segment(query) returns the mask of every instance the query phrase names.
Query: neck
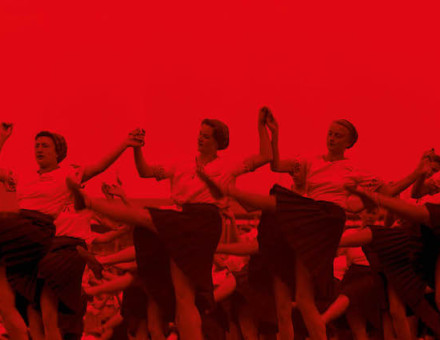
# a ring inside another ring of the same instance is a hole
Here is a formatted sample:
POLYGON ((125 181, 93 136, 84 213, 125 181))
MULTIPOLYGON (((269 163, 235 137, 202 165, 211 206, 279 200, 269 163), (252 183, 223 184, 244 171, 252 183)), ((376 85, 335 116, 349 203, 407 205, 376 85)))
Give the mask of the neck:
POLYGON ((197 157, 197 161, 200 163, 204 165, 212 161, 217 158, 217 154, 216 152, 214 153, 199 153, 199 155, 197 157))
POLYGON ((344 152, 337 153, 333 152, 328 152, 327 155, 324 156, 326 161, 336 161, 345 159, 345 155, 344 152))
POLYGON ((38 171, 38 173, 42 174, 43 173, 47 173, 59 168, 59 165, 58 164, 54 165, 51 165, 42 167, 41 165, 40 168, 38 171))

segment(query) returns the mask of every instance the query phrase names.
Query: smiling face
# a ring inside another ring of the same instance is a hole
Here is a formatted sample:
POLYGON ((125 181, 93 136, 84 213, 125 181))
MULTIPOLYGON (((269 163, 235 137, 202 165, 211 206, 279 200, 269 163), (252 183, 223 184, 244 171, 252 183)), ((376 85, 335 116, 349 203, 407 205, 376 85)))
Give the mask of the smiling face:
POLYGON ((198 140, 198 151, 203 154, 209 154, 216 153, 218 149, 218 144, 213 135, 214 131, 213 127, 210 126, 205 124, 201 124, 198 140))
POLYGON ((57 153, 55 147, 54 141, 50 137, 42 136, 35 139, 35 154, 36 160, 40 168, 41 169, 45 169, 49 168, 56 167, 58 163, 57 160, 57 153))
POLYGON ((344 153, 347 148, 349 148, 352 143, 352 137, 349 130, 345 127, 340 124, 333 122, 330 126, 328 131, 327 138, 327 148, 330 153, 344 153))

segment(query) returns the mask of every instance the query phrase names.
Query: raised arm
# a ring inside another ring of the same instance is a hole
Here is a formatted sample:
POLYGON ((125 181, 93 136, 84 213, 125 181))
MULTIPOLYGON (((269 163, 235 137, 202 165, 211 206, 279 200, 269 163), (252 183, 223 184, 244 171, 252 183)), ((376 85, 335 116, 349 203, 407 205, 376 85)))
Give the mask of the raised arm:
POLYGON ((391 184, 382 185, 377 191, 388 196, 395 196, 399 194, 410 186, 414 183, 420 180, 420 178, 425 177, 430 168, 429 160, 427 158, 425 153, 422 157, 416 169, 408 175, 400 180, 391 184))
POLYGON ((272 160, 272 153, 270 140, 267 128, 266 127, 266 123, 267 117, 271 114, 270 110, 266 107, 262 107, 259 111, 258 118, 258 123, 259 145, 259 153, 248 158, 252 165, 253 163, 253 168, 256 169, 264 165, 272 160))
MULTIPOLYGON (((15 184, 16 184, 11 171, 9 170, 0 168, 0 182, 4 183, 8 191, 15 191, 15 184)), ((2 122, 0 125, 0 154, 4 145, 8 139, 11 135, 13 130, 13 124, 9 123, 2 122)))
POLYGON ((13 128, 13 124, 12 123, 8 123, 2 122, 0 125, 0 153, 3 147, 3 146, 9 137, 11 136, 13 128))
POLYGON ((132 133, 130 133, 128 137, 113 150, 95 164, 89 165, 85 167, 82 182, 85 182, 106 170, 109 167, 117 160, 128 147, 138 147, 143 146, 144 142, 143 137, 132 133))
POLYGON ((281 160, 279 150, 279 127, 278 123, 275 118, 271 113, 267 118, 266 123, 271 131, 272 135, 272 141, 271 143, 272 153, 271 170, 275 172, 281 172, 281 173, 285 172, 289 173, 293 171, 297 162, 294 160, 281 160))
POLYGON ((439 189, 435 183, 430 177, 436 172, 434 169, 438 169, 438 165, 440 164, 440 157, 434 153, 434 148, 424 153, 423 158, 424 158, 425 166, 426 171, 423 172, 415 182, 412 188, 411 195, 412 198, 417 199, 424 197, 425 195, 438 193, 439 189))
MULTIPOLYGON (((133 149, 136 168, 140 177, 143 178, 153 178, 153 177, 157 178, 159 176, 163 178, 168 178, 172 176, 172 174, 167 172, 163 169, 159 169, 159 167, 148 164, 143 154, 141 147, 135 147, 133 149)), ((137 129, 137 133, 143 136, 145 135, 145 131, 137 129)))

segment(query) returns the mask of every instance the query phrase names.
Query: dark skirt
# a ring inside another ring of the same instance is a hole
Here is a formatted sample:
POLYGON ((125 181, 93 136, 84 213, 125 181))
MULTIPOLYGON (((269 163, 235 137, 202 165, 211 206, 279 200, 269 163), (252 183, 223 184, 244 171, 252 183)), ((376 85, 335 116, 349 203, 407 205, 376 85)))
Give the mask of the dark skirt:
POLYGON ((158 233, 158 235, 139 227, 135 229, 134 242, 139 276, 143 281, 149 293, 160 304, 165 304, 165 309, 170 306, 171 298, 174 294, 169 266, 169 259, 173 260, 189 279, 196 289, 196 304, 202 313, 214 309, 213 285, 211 272, 214 254, 220 238, 222 229, 222 220, 218 208, 209 204, 184 204, 181 211, 154 209, 148 209, 158 233))
POLYGON ((80 246, 86 249, 86 245, 84 240, 76 238, 64 236, 54 238, 51 248, 44 258, 40 262, 38 267, 39 269, 38 276, 40 290, 44 285, 48 285, 54 293, 59 299, 61 312, 79 314, 83 312, 82 287, 82 278, 86 263, 84 259, 79 254, 76 247, 80 246))
POLYGON ((276 213, 263 212, 259 227, 259 236, 260 248, 263 254, 268 260, 276 274, 293 288, 295 277, 295 261, 297 257, 310 272, 320 290, 328 290, 333 286, 332 281, 333 275, 332 271, 334 258, 341 237, 345 222, 345 211, 334 203, 306 198, 276 184, 269 193, 276 197, 276 213))
POLYGON ((22 296, 29 301, 33 301, 36 293, 36 280, 39 261, 44 257, 51 245, 55 231, 55 227, 53 224, 53 219, 49 216, 36 211, 22 210, 18 213, 0 213, 0 262, 5 266, 8 280, 12 288, 22 296))
POLYGON ((236 289, 232 297, 232 316, 238 322, 238 314, 240 309, 245 305, 249 308, 256 323, 260 334, 276 334, 278 331, 278 324, 276 312, 275 300, 273 292, 273 278, 269 271, 268 266, 264 261, 264 259, 259 253, 251 256, 249 263, 239 272, 233 272, 237 284, 236 289))
POLYGON ((370 247, 376 252, 379 259, 381 267, 387 278, 389 284, 391 284, 400 298, 427 326, 433 330, 435 334, 440 335, 440 314, 431 307, 425 298, 424 292, 428 282, 427 278, 430 274, 425 272, 432 266, 426 263, 423 259, 429 257, 427 254, 434 249, 424 247, 424 240, 429 239, 433 240, 433 236, 429 237, 430 230, 425 227, 413 226, 389 229, 375 226, 370 226, 374 237, 370 247))
POLYGON ((380 275, 371 270, 370 266, 365 266, 353 264, 345 274, 340 286, 340 294, 343 294, 349 298, 350 302, 349 309, 354 309, 362 313, 371 324, 377 329, 381 329, 382 322, 381 318, 382 312, 387 309, 387 304, 384 285, 383 281, 380 275))

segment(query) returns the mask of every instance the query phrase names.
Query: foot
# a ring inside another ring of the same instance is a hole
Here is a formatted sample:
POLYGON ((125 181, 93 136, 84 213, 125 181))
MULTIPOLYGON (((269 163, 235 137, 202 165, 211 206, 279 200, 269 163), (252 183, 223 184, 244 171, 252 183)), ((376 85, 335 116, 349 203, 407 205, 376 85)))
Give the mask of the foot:
POLYGON ((81 191, 80 186, 80 185, 75 182, 70 178, 66 178, 66 184, 68 188, 71 192, 73 196, 74 200, 74 206, 76 211, 82 210, 87 208, 87 199, 83 192, 81 191))

